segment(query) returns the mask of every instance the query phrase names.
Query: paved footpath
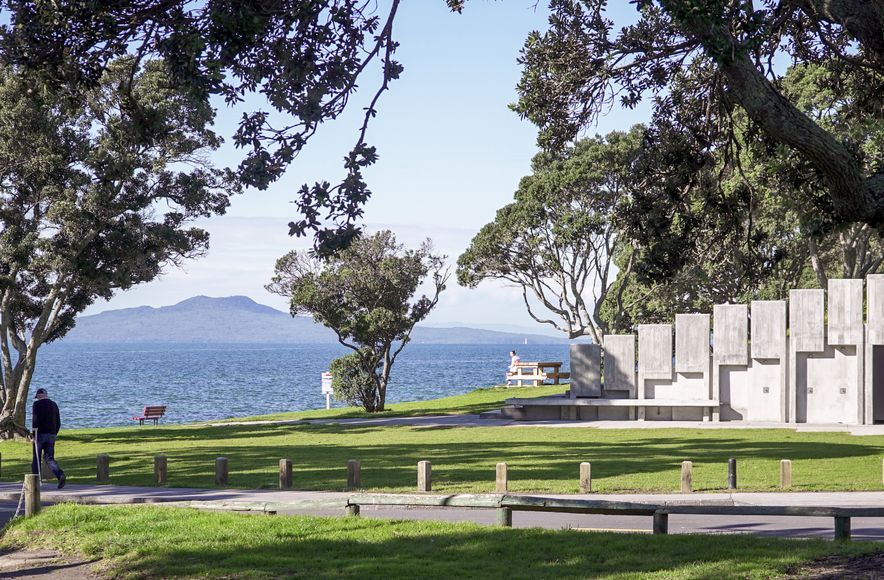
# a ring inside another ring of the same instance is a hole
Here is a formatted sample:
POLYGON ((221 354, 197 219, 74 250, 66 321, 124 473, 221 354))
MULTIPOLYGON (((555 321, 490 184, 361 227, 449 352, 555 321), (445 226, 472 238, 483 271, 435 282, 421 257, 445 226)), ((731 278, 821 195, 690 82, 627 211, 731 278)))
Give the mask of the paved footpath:
MULTIPOLYGON (((351 494, 338 492, 129 487, 102 485, 69 485, 60 492, 50 483, 41 490, 44 503, 67 501, 96 504, 132 504, 204 501, 240 502, 285 502, 316 501, 343 502, 351 494)), ((622 501, 675 504, 682 503, 710 503, 718 505, 768 505, 853 507, 884 506, 884 492, 802 492, 791 493, 639 494, 593 494, 580 496, 531 494, 557 498, 576 497, 622 501)), ((669 515, 669 533, 748 533, 794 537, 833 537, 833 518, 824 517, 715 516, 669 515)), ((618 516, 531 512, 513 512, 514 527, 574 528, 581 529, 651 531, 651 518, 646 516, 618 516)), ((485 524, 494 524, 496 513, 488 509, 363 506, 363 517, 423 520, 470 521, 485 524)), ((852 533, 855 539, 884 540, 884 518, 853 518, 852 533)), ((20 489, 20 484, 2 483, 0 487, 0 520, 5 523, 14 511, 20 489)), ((342 508, 304 509, 282 509, 279 514, 342 515, 342 508)))

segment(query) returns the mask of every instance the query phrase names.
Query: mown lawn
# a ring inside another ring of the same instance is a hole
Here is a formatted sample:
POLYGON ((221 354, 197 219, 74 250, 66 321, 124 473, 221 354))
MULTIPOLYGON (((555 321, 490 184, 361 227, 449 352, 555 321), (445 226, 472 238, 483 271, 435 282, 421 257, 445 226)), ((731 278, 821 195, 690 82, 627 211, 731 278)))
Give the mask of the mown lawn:
POLYGON ((501 408, 507 399, 519 397, 539 397, 562 393, 567 390, 568 385, 552 385, 537 387, 502 387, 480 388, 464 394, 429 400, 390 404, 383 413, 367 413, 359 407, 351 407, 279 413, 238 418, 227 419, 221 422, 314 419, 409 417, 435 415, 474 414, 501 408))
MULTIPOLYGON (((111 460, 111 483, 122 485, 152 485, 154 454, 168 455, 169 486, 212 487, 215 457, 229 458, 231 487, 247 488, 275 487, 280 457, 294 460, 294 488, 305 490, 345 490, 347 459, 359 459, 362 464, 362 484, 366 490, 408 492, 416 487, 416 463, 423 459, 432 461, 434 492, 493 492, 495 463, 502 461, 509 463, 510 489, 517 492, 577 493, 579 462, 592 462, 593 490, 601 492, 673 492, 679 489, 681 461, 694 461, 694 488, 699 491, 724 490, 728 457, 738 459, 740 489, 750 491, 777 490, 780 458, 793 460, 793 490, 881 490, 884 436, 857 437, 844 433, 798 433, 786 429, 750 430, 644 429, 605 430, 582 428, 521 427, 432 427, 320 424, 203 426, 173 426, 63 431, 56 453, 72 484, 95 482, 95 456, 107 452, 111 460)), ((30 447, 26 442, 7 441, 0 444, 3 479, 20 481, 30 462, 30 447)))
POLYGON ((504 529, 461 523, 395 521, 343 518, 248 516, 149 506, 125 507, 62 505, 44 510, 38 517, 17 520, 5 530, 1 546, 54 549, 100 559, 99 568, 113 577, 212 577, 267 578, 287 577, 486 578, 769 578, 784 572, 786 568, 829 554, 858 554, 882 549, 878 542, 835 543, 821 540, 792 540, 743 536, 657 536, 532 529, 504 529))

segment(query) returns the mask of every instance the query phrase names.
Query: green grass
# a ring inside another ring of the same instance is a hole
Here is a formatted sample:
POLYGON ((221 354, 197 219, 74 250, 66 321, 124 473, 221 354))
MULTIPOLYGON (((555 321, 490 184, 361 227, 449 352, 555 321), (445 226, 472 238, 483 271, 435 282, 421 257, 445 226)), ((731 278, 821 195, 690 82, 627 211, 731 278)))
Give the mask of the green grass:
POLYGON ((552 385, 537 387, 502 387, 480 388, 465 394, 430 400, 399 403, 388 405, 386 411, 379 413, 368 413, 358 407, 351 407, 279 413, 238 418, 227 419, 221 422, 246 421, 276 421, 285 420, 396 417, 409 417, 433 415, 474 414, 501 408, 507 399, 518 397, 532 397, 547 396, 564 392, 569 385, 552 385))
MULTIPOLYGON (((63 431, 55 453, 72 483, 95 483, 95 456, 107 452, 111 459, 111 483, 122 485, 152 485, 152 457, 159 452, 168 456, 169 486, 212 487, 216 456, 229 457, 231 486, 245 488, 275 487, 280 457, 294 460, 294 488, 304 490, 344 490, 348 458, 362 461, 362 485, 369 490, 401 492, 415 490, 417 461, 431 460, 435 492, 493 492, 495 463, 502 461, 509 463, 510 489, 517 492, 578 493, 578 464, 591 461, 594 492, 674 492, 679 489, 681 461, 688 459, 694 462, 694 488, 699 491, 723 490, 726 485, 726 464, 729 457, 738 458, 740 489, 748 491, 773 491, 778 487, 779 459, 793 460, 793 491, 881 490, 884 436, 855 437, 845 433, 799 433, 784 429, 752 430, 650 429, 605 430, 584 428, 516 427, 441 427, 310 424, 299 423, 287 425, 171 426, 63 431)), ((31 447, 25 442, 7 441, 0 443, 3 479, 21 481, 22 473, 29 470, 31 447)))
POLYGON ((295 577, 548 578, 602 577, 607 578, 770 578, 788 568, 828 554, 859 554, 881 549, 880 543, 836 543, 820 540, 792 540, 743 536, 658 536, 531 529, 505 529, 458 523, 371 520, 358 518, 276 517, 205 513, 192 510, 154 507, 107 507, 59 505, 31 519, 14 521, 5 531, 1 546, 53 549, 103 560, 99 565, 115 577, 216 577, 261 578, 295 577))

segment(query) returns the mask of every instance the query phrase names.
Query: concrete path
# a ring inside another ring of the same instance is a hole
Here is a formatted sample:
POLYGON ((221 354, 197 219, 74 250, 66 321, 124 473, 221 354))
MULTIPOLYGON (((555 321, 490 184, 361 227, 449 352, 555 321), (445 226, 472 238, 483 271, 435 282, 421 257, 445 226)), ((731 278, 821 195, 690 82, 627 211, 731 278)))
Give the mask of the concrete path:
MULTIPOLYGON (((43 487, 42 496, 43 502, 73 501, 96 504, 133 504, 202 501, 249 502, 343 501, 351 494, 339 492, 127 487, 103 485, 71 485, 60 491, 50 485, 43 487)), ((803 492, 796 493, 638 494, 594 494, 579 496, 585 498, 670 504, 689 503, 709 503, 719 505, 806 505, 844 507, 884 506, 884 492, 803 492)), ((833 537, 833 518, 797 517, 670 515, 670 533, 749 533, 795 537, 833 537)), ((514 527, 527 527, 628 530, 650 532, 651 518, 644 516, 618 516, 524 512, 514 512, 513 520, 514 527)), ((485 524, 494 524, 495 510, 448 508, 410 508, 379 506, 362 508, 363 517, 423 520, 468 521, 485 524)), ((854 518, 853 523, 853 538, 884 540, 884 518, 854 518)), ((0 485, 0 517, 5 522, 13 513, 21 485, 5 483, 0 485)), ((342 508, 284 510, 282 514, 342 515, 342 508)), ((532 494, 558 498, 577 497, 565 495, 532 494)))
POLYGON ((517 421, 500 416, 492 417, 481 417, 475 414, 409 417, 358 418, 352 419, 312 419, 265 421, 246 421, 215 423, 208 424, 214 427, 260 425, 337 424, 342 425, 375 426, 460 427, 542 427, 565 428, 622 429, 650 429, 673 428, 704 429, 785 429, 800 432, 843 432, 858 436, 869 435, 884 435, 884 425, 847 425, 843 424, 811 425, 770 422, 727 422, 679 421, 583 421, 561 420, 535 421, 517 421))

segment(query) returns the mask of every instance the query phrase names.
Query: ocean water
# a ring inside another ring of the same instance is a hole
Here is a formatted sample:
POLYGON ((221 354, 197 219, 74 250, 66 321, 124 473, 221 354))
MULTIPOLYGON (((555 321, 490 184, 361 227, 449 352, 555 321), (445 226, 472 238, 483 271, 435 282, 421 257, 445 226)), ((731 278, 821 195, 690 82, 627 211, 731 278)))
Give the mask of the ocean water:
MULTIPOLYGON (((68 428, 131 425, 131 420, 145 405, 167 405, 167 414, 163 422, 182 423, 270 413, 325 408, 325 398, 320 391, 320 376, 333 359, 349 351, 339 345, 255 345, 233 344, 211 345, 156 344, 94 345, 60 343, 47 345, 40 350, 31 392, 45 386, 61 409, 63 425, 68 428)), ((433 399, 502 383, 511 348, 517 350, 523 360, 551 360, 563 362, 563 372, 568 368, 568 345, 447 345, 409 344, 395 362, 387 397, 387 403, 433 399)))

